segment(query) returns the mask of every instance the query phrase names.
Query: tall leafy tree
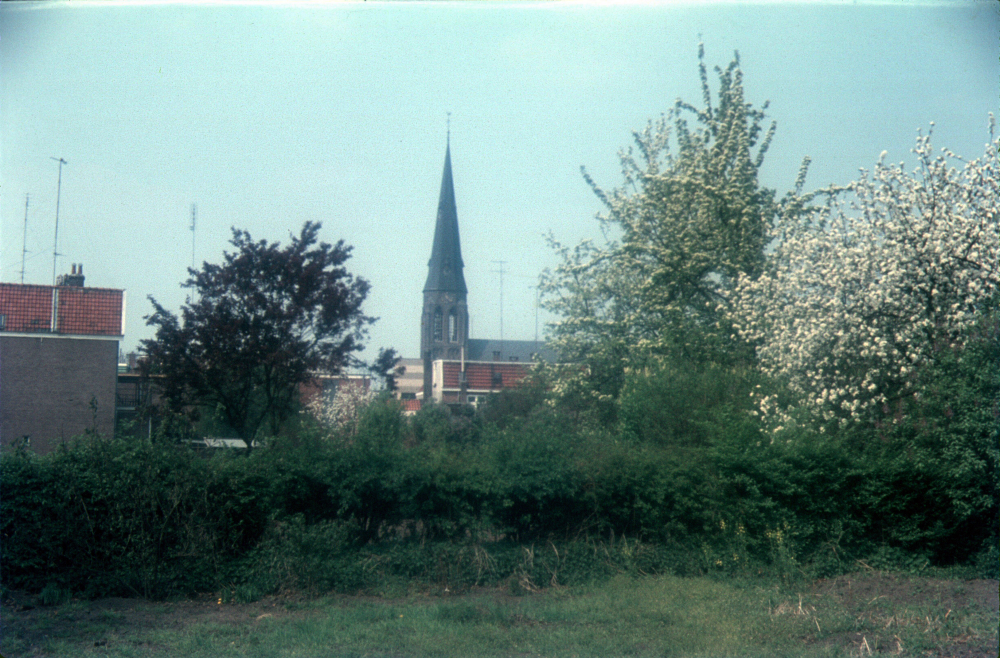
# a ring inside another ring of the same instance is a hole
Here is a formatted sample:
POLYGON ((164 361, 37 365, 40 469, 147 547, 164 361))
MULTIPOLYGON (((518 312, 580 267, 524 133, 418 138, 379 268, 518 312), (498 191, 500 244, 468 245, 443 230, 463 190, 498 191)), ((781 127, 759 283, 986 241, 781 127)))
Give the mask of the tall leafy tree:
MULTIPOLYGON (((699 109, 679 99, 668 113, 634 135, 635 146, 620 153, 624 183, 616 189, 604 190, 583 170, 584 176, 607 209, 597 216, 606 239, 604 245, 588 241, 571 249, 549 239, 562 258, 561 265, 542 274, 543 305, 560 318, 550 326, 551 341, 566 359, 590 363, 589 370, 573 369, 567 373, 585 373, 598 397, 614 397, 620 389, 626 369, 640 367, 649 355, 668 354, 697 359, 724 354, 719 344, 730 332, 720 331, 727 291, 740 275, 756 276, 762 269, 769 224, 777 212, 773 191, 759 186, 757 174, 776 128, 774 123, 764 130, 766 102, 760 110, 745 101, 738 54, 725 69, 717 68, 719 91, 713 104, 702 46, 698 49, 704 108, 699 109)), ((576 385, 564 377, 560 385, 572 389, 576 385)))
POLYGON ((200 270, 189 269, 190 278, 182 285, 194 291, 177 316, 149 297, 155 311, 146 318, 148 325, 156 328, 155 338, 141 342, 151 371, 162 376, 163 395, 170 404, 189 413, 213 412, 248 443, 263 429, 275 433, 296 407, 299 385, 310 380, 316 372, 336 373, 346 366, 361 346, 371 319, 361 312, 370 284, 350 274, 344 266, 352 249, 341 241, 334 245, 318 241, 320 223, 307 222, 287 246, 252 239, 248 232, 234 228, 231 243, 235 250, 225 253, 221 264, 204 263, 200 270))

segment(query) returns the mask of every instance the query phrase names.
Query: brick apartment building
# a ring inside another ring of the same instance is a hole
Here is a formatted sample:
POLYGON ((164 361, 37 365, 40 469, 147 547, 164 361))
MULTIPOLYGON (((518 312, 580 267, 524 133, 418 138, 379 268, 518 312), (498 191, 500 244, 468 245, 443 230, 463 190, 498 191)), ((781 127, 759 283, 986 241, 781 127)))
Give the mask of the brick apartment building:
POLYGON ((115 425, 116 389, 119 342, 124 332, 125 294, 123 290, 84 287, 83 267, 74 265, 71 274, 60 276, 55 286, 0 283, 0 445, 6 447, 23 439, 37 453, 48 453, 59 444, 92 428, 105 435, 113 434, 115 425))

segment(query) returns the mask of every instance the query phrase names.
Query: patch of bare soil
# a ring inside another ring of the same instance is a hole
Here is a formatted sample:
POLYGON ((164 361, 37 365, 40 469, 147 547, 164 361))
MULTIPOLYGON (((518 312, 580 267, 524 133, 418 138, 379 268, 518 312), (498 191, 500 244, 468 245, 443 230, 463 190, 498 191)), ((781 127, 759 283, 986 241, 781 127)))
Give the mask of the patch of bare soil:
POLYGON ((36 597, 11 591, 6 600, 0 602, 0 631, 6 647, 19 646, 18 652, 5 651, 2 658, 34 658, 46 655, 44 648, 50 641, 60 640, 78 648, 105 646, 109 637, 127 640, 138 647, 144 644, 139 638, 147 631, 159 629, 179 629, 203 623, 234 626, 255 623, 267 618, 301 616, 309 613, 290 608, 284 600, 269 598, 250 604, 220 604, 218 600, 208 597, 192 600, 156 603, 138 599, 108 598, 91 601, 73 601, 65 605, 49 607, 38 605, 36 597))
POLYGON ((951 633, 944 628, 945 622, 952 614, 962 612, 987 615, 996 619, 1000 610, 1000 585, 997 580, 952 580, 891 575, 878 572, 865 572, 816 581, 812 594, 828 597, 861 620, 882 629, 877 633, 852 632, 824 638, 824 643, 852 647, 852 654, 861 656, 882 653, 927 656, 937 658, 997 658, 1000 648, 996 634, 991 637, 980 637, 967 633, 951 633), (937 645, 934 649, 910 652, 898 636, 900 625, 919 623, 924 634, 932 634, 937 645), (937 612, 917 618, 916 610, 937 612))
POLYGON ((957 610, 972 605, 977 605, 996 614, 1000 609, 1000 594, 997 580, 954 580, 898 576, 876 572, 872 574, 853 574, 818 581, 814 586, 814 593, 829 595, 844 602, 885 598, 898 605, 933 605, 957 610))

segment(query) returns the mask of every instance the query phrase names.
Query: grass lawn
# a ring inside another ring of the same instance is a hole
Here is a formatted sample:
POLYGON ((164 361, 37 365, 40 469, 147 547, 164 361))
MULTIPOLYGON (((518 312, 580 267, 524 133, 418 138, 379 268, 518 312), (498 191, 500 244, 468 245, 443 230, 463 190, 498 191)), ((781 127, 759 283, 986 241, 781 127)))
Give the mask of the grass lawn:
POLYGON ((586 586, 548 589, 528 596, 512 596, 501 590, 481 590, 457 594, 444 591, 396 598, 333 596, 314 599, 270 598, 247 604, 227 604, 212 600, 157 603, 125 599, 70 602, 51 607, 37 606, 31 597, 17 596, 4 602, 1 651, 4 658, 35 656, 180 656, 220 658, 228 656, 278 657, 365 656, 856 656, 884 654, 962 658, 997 656, 998 601, 996 580, 951 580, 867 572, 785 587, 770 581, 657 576, 637 579, 620 577, 586 586))

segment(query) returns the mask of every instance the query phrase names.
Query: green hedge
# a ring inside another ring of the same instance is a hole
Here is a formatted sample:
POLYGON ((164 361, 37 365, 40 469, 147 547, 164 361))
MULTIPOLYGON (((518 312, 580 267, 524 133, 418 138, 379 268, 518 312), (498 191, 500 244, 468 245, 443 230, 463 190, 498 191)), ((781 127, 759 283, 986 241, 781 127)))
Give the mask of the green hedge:
POLYGON ((223 457, 209 460, 179 446, 106 439, 87 435, 42 458, 21 450, 5 452, 0 463, 3 490, 0 500, 0 539, 3 551, 0 572, 6 586, 37 590, 51 583, 65 589, 94 594, 128 594, 154 597, 176 592, 213 588, 219 571, 231 557, 255 545, 265 529, 269 511, 263 498, 257 494, 261 479, 245 463, 223 457))
POLYGON ((45 457, 8 449, 0 459, 0 576, 5 586, 37 591, 158 596, 224 589, 243 599, 279 589, 358 591, 404 583, 507 584, 516 589, 577 581, 617 571, 691 573, 760 571, 830 573, 850 567, 859 559, 906 565, 976 563, 995 574, 998 498, 998 376, 983 366, 992 356, 945 355, 927 375, 926 395, 896 423, 886 420, 826 434, 802 426, 773 441, 752 421, 743 398, 756 383, 751 374, 691 373, 681 380, 691 412, 686 425, 647 422, 639 393, 680 387, 647 372, 644 384, 627 384, 614 427, 578 427, 550 404, 520 404, 500 422, 432 407, 407 420, 393 403, 375 403, 347 434, 329 439, 307 428, 253 451, 207 454, 174 442, 83 436, 45 457))

